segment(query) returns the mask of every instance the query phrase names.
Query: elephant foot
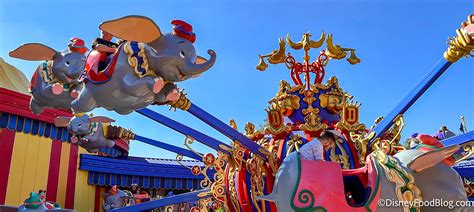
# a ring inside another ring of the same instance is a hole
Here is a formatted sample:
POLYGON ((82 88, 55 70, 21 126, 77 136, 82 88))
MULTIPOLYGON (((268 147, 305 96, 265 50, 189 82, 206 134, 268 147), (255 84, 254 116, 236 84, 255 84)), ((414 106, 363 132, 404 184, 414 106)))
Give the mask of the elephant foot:
POLYGON ((33 99, 31 99, 30 102, 30 109, 33 113, 38 115, 42 113, 43 109, 42 106, 39 105, 38 102, 37 102, 33 99))
POLYGON ((55 83, 52 87, 52 92, 53 94, 58 95, 62 93, 63 91, 63 86, 59 83, 55 83))
POLYGON ((166 100, 173 102, 179 99, 180 95, 180 94, 177 89, 173 89, 166 97, 166 100))
POLYGON ((76 99, 79 95, 79 91, 75 89, 70 92, 70 97, 76 99))
POLYGON ((158 93, 162 90, 165 84, 164 80, 162 79, 164 78, 159 77, 157 78, 155 78, 154 81, 155 81, 153 85, 153 93, 157 94, 158 93))
POLYGON ((72 137, 71 138, 71 143, 76 144, 78 142, 78 138, 74 136, 72 137))

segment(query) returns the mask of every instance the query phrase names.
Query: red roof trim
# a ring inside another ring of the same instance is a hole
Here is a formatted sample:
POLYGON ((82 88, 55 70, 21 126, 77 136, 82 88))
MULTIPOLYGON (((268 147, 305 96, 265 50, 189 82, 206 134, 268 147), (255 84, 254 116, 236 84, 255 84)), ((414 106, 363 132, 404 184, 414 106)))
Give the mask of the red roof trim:
POLYGON ((4 88, 0 88, 0 111, 21 116, 37 120, 54 124, 54 119, 58 116, 63 116, 72 117, 73 115, 69 112, 65 110, 46 109, 39 115, 33 114, 29 108, 29 104, 31 96, 20 93, 4 88))

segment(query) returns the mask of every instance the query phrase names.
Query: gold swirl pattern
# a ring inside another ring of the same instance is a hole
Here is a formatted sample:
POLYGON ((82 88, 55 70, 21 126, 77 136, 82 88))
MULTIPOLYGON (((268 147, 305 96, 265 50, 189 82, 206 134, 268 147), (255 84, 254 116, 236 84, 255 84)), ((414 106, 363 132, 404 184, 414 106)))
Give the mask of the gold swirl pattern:
POLYGON ((382 149, 386 154, 393 155, 397 153, 397 152, 405 149, 399 142, 401 138, 401 133, 404 128, 405 124, 404 119, 402 114, 401 114, 395 118, 393 122, 393 126, 380 138, 378 138, 373 142, 372 149, 374 151, 380 149, 382 149))
POLYGON ((233 143, 232 154, 232 158, 235 164, 235 167, 236 171, 239 171, 242 166, 242 165, 244 154, 245 149, 237 142, 235 140, 233 143))
POLYGON ((350 132, 349 134, 354 144, 357 151, 357 153, 360 165, 365 165, 366 161, 367 151, 367 147, 368 141, 372 139, 375 135, 375 133, 373 132, 368 135, 370 136, 366 136, 367 134, 366 132, 362 131, 360 133, 350 132))
POLYGON ((240 208, 237 195, 237 191, 235 185, 235 175, 236 173, 234 165, 229 167, 228 181, 228 185, 230 200, 233 208, 236 212, 240 212, 240 208))
MULTIPOLYGON (((218 156, 215 160, 212 166, 216 171, 214 175, 214 182, 212 183, 211 190, 213 197, 218 203, 218 204, 223 206, 226 211, 228 211, 227 204, 226 205, 227 200, 225 192, 225 173, 224 168, 226 164, 225 161, 227 161, 229 157, 221 152, 217 152, 218 156)), ((206 154, 207 155, 211 153, 206 154)))
POLYGON ((349 157, 344 148, 342 145, 344 142, 345 141, 340 138, 337 138, 337 139, 331 147, 330 152, 330 157, 331 161, 341 164, 343 169, 349 169, 350 167, 349 161, 349 157), (337 154, 336 151, 336 147, 340 150, 341 154, 337 154))
POLYGON ((149 64, 147 58, 145 51, 145 44, 140 42, 138 43, 139 53, 138 51, 138 56, 142 58, 143 62, 140 67, 144 69, 146 73, 142 74, 138 69, 138 59, 135 57, 133 57, 134 52, 131 45, 131 41, 127 41, 124 45, 124 52, 128 54, 128 56, 127 60, 129 64, 129 65, 133 67, 136 75, 141 78, 147 76, 152 76, 157 77, 157 76, 154 71, 151 70, 148 65, 149 64))
MULTIPOLYGON (((387 154, 381 150, 377 150, 371 154, 374 159, 380 164, 384 171, 387 179, 395 184, 395 190, 397 197, 399 201, 409 202, 422 201, 422 194, 419 188, 415 184, 415 179, 412 175, 402 168, 398 162, 391 156, 387 154)), ((406 212, 414 210, 416 211, 420 211, 419 205, 415 204, 403 206, 403 210, 406 212)))
POLYGON ((299 151, 300 145, 304 144, 303 143, 302 138, 300 135, 295 134, 290 136, 290 140, 287 142, 288 148, 286 155, 290 155, 289 154, 294 151, 292 150, 295 149, 298 153, 299 151))
POLYGON ((456 163, 460 162, 469 158, 474 154, 474 150, 473 145, 474 147, 474 142, 469 142, 462 145, 463 154, 462 152, 462 154, 463 156, 458 159, 457 159, 455 163, 456 163))

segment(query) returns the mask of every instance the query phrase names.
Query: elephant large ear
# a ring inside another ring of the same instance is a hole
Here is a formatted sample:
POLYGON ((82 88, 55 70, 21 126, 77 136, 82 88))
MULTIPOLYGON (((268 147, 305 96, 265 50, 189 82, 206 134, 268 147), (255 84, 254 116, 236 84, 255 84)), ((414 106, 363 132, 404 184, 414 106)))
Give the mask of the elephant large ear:
POLYGON ((417 156, 410 161, 407 166, 410 169, 415 172, 421 172, 425 170, 434 166, 445 159, 449 157, 457 151, 459 150, 460 146, 456 145, 452 146, 445 147, 427 152, 417 156))
POLYGON ((92 122, 109 123, 114 122, 116 121, 112 119, 107 117, 101 116, 95 116, 97 117, 93 117, 89 118, 89 121, 92 122))
POLYGON ((69 117, 61 116, 57 117, 55 119, 55 126, 58 127, 64 127, 68 126, 70 119, 69 117))
POLYGON ((159 28, 154 21, 147 17, 141 16, 134 15, 130 16, 126 16, 121 18, 103 22, 99 27, 100 29, 109 33, 118 38, 125 40, 142 42, 149 43, 159 38, 162 34, 159 28))
POLYGON ((50 47, 47 46, 43 44, 37 43, 29 43, 22 45, 9 53, 9 56, 12 57, 20 59, 33 61, 48 60, 52 60, 57 53, 58 55, 58 52, 50 47))

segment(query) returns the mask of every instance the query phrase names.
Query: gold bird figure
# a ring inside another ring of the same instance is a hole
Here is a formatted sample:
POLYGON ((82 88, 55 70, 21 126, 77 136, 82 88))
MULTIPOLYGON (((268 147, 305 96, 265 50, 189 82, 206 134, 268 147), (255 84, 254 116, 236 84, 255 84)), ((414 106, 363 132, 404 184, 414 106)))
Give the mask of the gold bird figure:
POLYGON ((300 42, 296 43, 292 42, 289 35, 288 33, 286 39, 290 47, 296 50, 298 50, 302 48, 306 51, 308 51, 312 48, 318 48, 322 46, 326 36, 324 31, 321 35, 320 39, 318 41, 314 41, 310 39, 312 35, 309 33, 304 33, 300 42))
MULTIPOLYGON (((287 43, 291 46, 290 47, 296 50, 298 50, 302 48, 303 46, 302 41, 301 41, 297 43, 292 42, 290 38, 289 33, 288 33, 286 37, 286 39, 287 43)), ((306 33, 303 36, 304 39, 306 33)))
POLYGON ((272 64, 276 64, 285 62, 286 56, 286 52, 285 54, 286 49, 286 45, 282 37, 281 39, 280 37, 279 42, 279 49, 277 50, 273 50, 269 58, 268 57, 268 62, 272 64))
POLYGON ((327 55, 332 58, 335 59, 341 59, 346 57, 347 53, 342 50, 340 46, 341 45, 334 45, 333 42, 333 38, 331 33, 326 40, 327 44, 327 55))

